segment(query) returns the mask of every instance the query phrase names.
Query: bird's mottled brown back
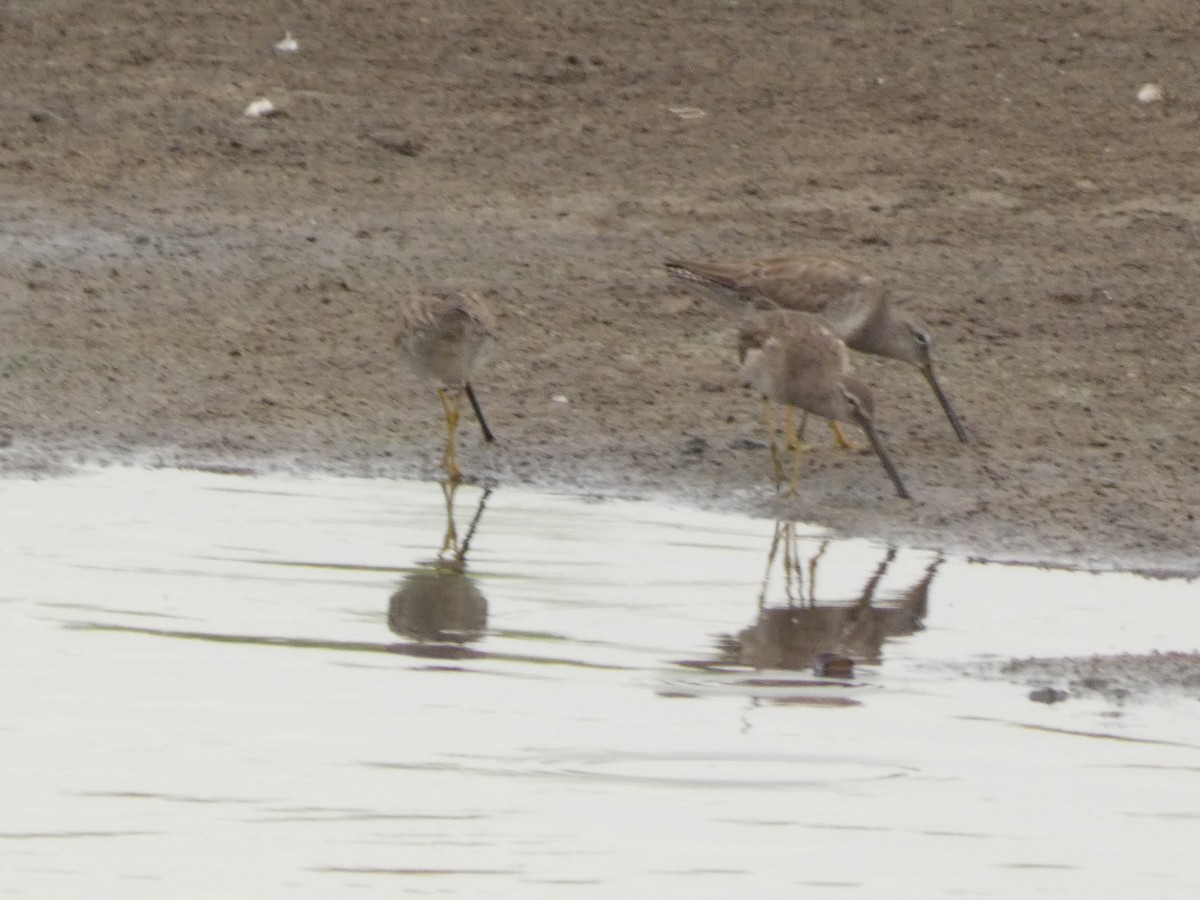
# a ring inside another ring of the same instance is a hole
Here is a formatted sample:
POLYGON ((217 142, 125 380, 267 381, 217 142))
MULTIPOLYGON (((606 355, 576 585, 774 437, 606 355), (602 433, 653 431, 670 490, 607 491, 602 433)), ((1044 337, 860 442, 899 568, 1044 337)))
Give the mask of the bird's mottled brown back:
POLYGON ((496 316, 482 296, 470 291, 450 288, 437 288, 413 295, 402 310, 397 343, 403 343, 413 335, 444 326, 447 321, 463 321, 479 332, 494 337, 497 327, 496 316))
POLYGON ((825 319, 833 331, 849 343, 875 319, 885 312, 886 292, 883 282, 858 263, 838 257, 813 254, 794 254, 729 263, 677 260, 668 260, 665 264, 669 271, 682 278, 731 295, 762 309, 779 308, 817 314, 825 319))
POLYGON ((743 358, 747 349, 763 346, 772 338, 787 346, 793 354, 809 357, 823 366, 840 372, 849 369, 849 358, 845 345, 820 318, 811 314, 789 310, 772 310, 752 314, 745 319, 739 329, 739 349, 743 358))
POLYGON ((822 396, 836 386, 849 370, 849 357, 844 343, 816 317, 810 314, 786 310, 775 310, 748 316, 739 330, 739 355, 749 380, 772 400, 818 412, 826 406, 822 396))
POLYGON ((414 295, 403 308, 396 342, 419 375, 449 386, 462 386, 469 381, 472 371, 481 363, 497 333, 497 319, 489 305, 480 295, 464 290, 446 288, 429 290, 414 295))

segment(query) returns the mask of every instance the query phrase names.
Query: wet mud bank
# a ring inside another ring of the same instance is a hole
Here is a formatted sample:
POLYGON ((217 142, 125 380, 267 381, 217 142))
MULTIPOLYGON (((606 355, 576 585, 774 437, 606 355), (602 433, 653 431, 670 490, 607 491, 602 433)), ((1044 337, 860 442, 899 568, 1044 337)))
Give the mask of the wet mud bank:
POLYGON ((483 291, 500 313, 499 353, 477 387, 500 444, 490 451, 464 426, 462 464, 477 479, 605 496, 666 498, 698 507, 817 522, 841 532, 995 558, 1194 574, 1200 567, 1200 357, 1191 345, 1200 325, 1191 95, 1198 90, 1187 48, 1197 12, 1184 2, 982 12, 970 20, 943 17, 923 4, 842 9, 681 4, 641 8, 511 3, 480 12, 418 1, 387 28, 367 1, 262 12, 219 1, 197 16, 166 3, 45 4, 0 13, 0 110, 6 125, 0 164, 0 469, 25 473, 99 462, 435 478, 443 433, 437 397, 411 377, 392 347, 398 305, 413 286, 448 282, 483 291), (731 314, 668 277, 663 257, 735 259, 795 250, 851 256, 887 279, 899 308, 929 324, 941 375, 974 441, 961 446, 917 373, 900 364, 856 356, 855 365, 876 394, 880 432, 916 500, 898 501, 873 458, 835 451, 816 428, 798 499, 775 498, 758 399, 737 383, 731 314), (1163 79, 1167 101, 1138 103, 1138 84, 1163 79), (249 119, 242 112, 255 98, 268 97, 283 114, 249 119), (298 53, 273 49, 286 28, 298 38, 298 53), (32 46, 56 76, 24 63, 32 46))

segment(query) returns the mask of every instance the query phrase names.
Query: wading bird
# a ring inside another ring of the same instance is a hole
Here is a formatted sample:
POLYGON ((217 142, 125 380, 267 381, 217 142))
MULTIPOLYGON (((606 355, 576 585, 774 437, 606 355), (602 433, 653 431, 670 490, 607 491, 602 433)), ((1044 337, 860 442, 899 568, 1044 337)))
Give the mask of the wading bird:
POLYGON ((793 454, 790 483, 793 493, 797 489, 802 446, 792 427, 792 409, 796 408, 831 420, 855 425, 862 429, 901 498, 910 499, 910 495, 882 444, 874 423, 874 405, 870 388, 851 372, 846 345, 815 315, 788 310, 774 310, 754 314, 746 319, 739 330, 738 346, 742 380, 762 394, 777 485, 782 483, 784 475, 782 458, 776 443, 776 425, 770 402, 786 404, 785 449, 793 454))
MULTIPOLYGON (((819 315, 849 349, 910 363, 920 371, 931 388, 960 442, 969 443, 969 436, 934 371, 931 336, 924 326, 898 314, 892 306, 885 284, 859 264, 838 257, 810 254, 798 254, 728 263, 668 259, 663 263, 671 274, 706 288, 721 301, 733 301, 761 309, 787 309, 819 315)), ((839 443, 845 445, 844 439, 835 427, 839 443)))
POLYGON ((418 375, 436 384, 446 419, 447 439, 441 464, 450 482, 459 482, 463 476, 457 462, 455 441, 463 394, 467 397, 478 421, 485 441, 491 444, 495 440, 481 410, 470 380, 475 371, 484 360, 495 338, 497 327, 496 315, 482 297, 469 291, 445 288, 429 290, 414 296, 404 309, 396 342, 418 375))

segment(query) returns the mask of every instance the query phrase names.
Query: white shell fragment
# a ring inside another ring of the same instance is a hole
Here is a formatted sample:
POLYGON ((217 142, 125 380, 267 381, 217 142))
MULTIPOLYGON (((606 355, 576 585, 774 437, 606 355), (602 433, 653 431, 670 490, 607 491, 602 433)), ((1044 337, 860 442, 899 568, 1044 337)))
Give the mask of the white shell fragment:
POLYGON ((668 107, 668 112, 682 119, 698 119, 706 116, 706 112, 702 109, 695 107, 680 106, 682 107, 668 107))
POLYGON ((279 110, 275 106, 268 98, 260 98, 250 103, 245 109, 243 115, 251 118, 270 117, 278 114, 279 110))
POLYGON ((551 398, 554 403, 562 404, 566 404, 570 401, 568 399, 565 395, 559 394, 555 395, 551 398))
POLYGON ((298 42, 292 35, 290 31, 285 31, 285 36, 273 45, 276 51, 282 53, 293 53, 298 52, 299 48, 298 42))
POLYGON ((1136 97, 1138 102, 1144 104, 1148 104, 1162 101, 1165 97, 1163 89, 1160 85, 1153 83, 1146 83, 1138 91, 1136 97))

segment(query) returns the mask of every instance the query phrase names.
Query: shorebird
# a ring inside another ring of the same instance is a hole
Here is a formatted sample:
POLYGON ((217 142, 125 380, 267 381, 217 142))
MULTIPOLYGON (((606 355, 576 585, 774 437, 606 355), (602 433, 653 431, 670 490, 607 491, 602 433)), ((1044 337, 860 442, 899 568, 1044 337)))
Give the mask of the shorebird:
MULTIPOLYGON (((734 300, 761 309, 788 309, 819 315, 847 347, 856 351, 898 360, 913 365, 923 374, 961 443, 969 443, 969 436, 934 371, 931 336, 924 326, 895 312, 883 282, 859 264, 835 256, 798 254, 727 263, 667 259, 664 264, 671 274, 706 287, 722 301, 734 300)), ((837 428, 834 435, 844 444, 837 428)))
POLYGON ((437 390, 446 417, 447 441, 441 464, 451 482, 456 483, 463 477, 457 463, 455 441, 463 393, 467 397, 478 421, 485 441, 491 444, 495 439, 485 419, 470 382, 471 376, 483 361, 496 335, 497 323, 494 312, 482 297, 469 291, 445 288, 430 290, 414 296, 404 309, 396 342, 418 375, 437 384, 437 390))
POLYGON ((739 330, 739 355, 742 379, 762 394, 777 485, 783 481, 783 467, 776 441, 776 429, 771 401, 787 405, 785 448, 793 453, 791 488, 796 491, 802 447, 792 428, 792 409, 796 408, 839 422, 857 425, 862 429, 901 498, 910 499, 910 495, 882 444, 874 423, 874 405, 871 391, 850 369, 848 350, 843 341, 815 315, 789 310, 774 310, 755 314, 746 319, 739 330))

